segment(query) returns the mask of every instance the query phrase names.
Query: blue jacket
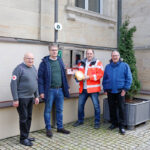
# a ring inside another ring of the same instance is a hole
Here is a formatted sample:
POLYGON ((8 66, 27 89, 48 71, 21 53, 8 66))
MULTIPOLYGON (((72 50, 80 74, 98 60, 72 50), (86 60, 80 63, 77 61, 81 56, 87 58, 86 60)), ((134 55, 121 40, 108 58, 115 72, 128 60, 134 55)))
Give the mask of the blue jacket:
MULTIPOLYGON (((40 64, 38 72, 38 82, 39 94, 44 93, 45 97, 45 99, 48 99, 49 97, 49 90, 51 86, 51 67, 49 61, 49 56, 45 56, 42 60, 42 62, 40 64)), ((62 86, 63 92, 65 97, 69 97, 69 92, 68 90, 69 88, 66 76, 65 69, 62 59, 58 56, 57 58, 59 62, 61 70, 62 78, 62 86)))
POLYGON ((107 65, 104 72, 103 83, 102 81, 104 91, 110 91, 112 93, 117 93, 121 91, 123 88, 126 91, 130 89, 132 82, 132 76, 130 68, 128 64, 121 61, 117 62, 116 64, 112 62, 112 61, 111 59, 110 64, 107 65))

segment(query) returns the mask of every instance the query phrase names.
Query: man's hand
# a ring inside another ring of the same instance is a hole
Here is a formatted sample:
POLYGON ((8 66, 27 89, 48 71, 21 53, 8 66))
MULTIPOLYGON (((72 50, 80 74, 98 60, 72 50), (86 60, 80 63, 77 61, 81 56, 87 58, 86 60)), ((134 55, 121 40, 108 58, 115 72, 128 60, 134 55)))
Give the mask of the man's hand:
POLYGON ((40 93, 40 98, 43 99, 44 99, 45 95, 44 97, 44 93, 42 93, 41 95, 40 93))
POLYGON ((84 76, 84 79, 82 80, 87 80, 91 78, 88 76, 84 76))
POLYGON ((88 76, 86 76, 85 79, 86 80, 90 79, 90 77, 88 76))
POLYGON ((19 105, 19 101, 17 100, 18 101, 13 101, 13 105, 14 107, 18 107, 19 105))
POLYGON ((36 105, 39 104, 39 98, 37 98, 39 97, 35 98, 35 103, 36 105))
POLYGON ((123 90, 122 89, 121 96, 125 96, 126 92, 127 91, 123 90))

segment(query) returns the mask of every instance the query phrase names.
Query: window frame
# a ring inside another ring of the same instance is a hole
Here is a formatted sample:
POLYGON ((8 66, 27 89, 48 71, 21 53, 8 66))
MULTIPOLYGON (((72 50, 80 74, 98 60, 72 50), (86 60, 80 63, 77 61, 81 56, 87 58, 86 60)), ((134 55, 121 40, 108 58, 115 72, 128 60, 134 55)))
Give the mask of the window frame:
MULTIPOLYGON (((92 11, 93 12, 101 14, 103 14, 103 0, 98 0, 100 1, 99 5, 100 3, 99 9, 100 7, 99 11, 100 10, 99 12, 92 11)), ((82 8, 86 10, 88 11, 90 11, 92 10, 89 10, 89 0, 84 0, 85 2, 85 8, 82 8)), ((78 7, 77 5, 76 7, 78 7)), ((81 7, 80 6, 80 8, 81 8, 81 7)))

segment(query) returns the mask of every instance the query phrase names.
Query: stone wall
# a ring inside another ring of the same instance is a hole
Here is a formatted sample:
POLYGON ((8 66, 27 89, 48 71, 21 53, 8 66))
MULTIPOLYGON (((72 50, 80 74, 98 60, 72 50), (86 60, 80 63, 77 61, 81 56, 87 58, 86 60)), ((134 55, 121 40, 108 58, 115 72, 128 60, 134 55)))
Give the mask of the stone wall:
POLYGON ((116 4, 114 0, 110 2, 109 0, 105 1, 104 4, 103 8, 104 12, 105 13, 100 15, 97 13, 89 11, 79 8, 76 7, 72 4, 68 3, 64 9, 63 1, 60 2, 59 11, 59 22, 61 22, 63 26, 63 30, 59 33, 59 41, 62 42, 76 43, 81 44, 90 45, 101 46, 112 47, 116 47, 116 20, 116 4), (108 5, 109 3, 113 5, 108 5))
POLYGON ((150 49, 148 50, 136 50, 135 52, 137 61, 138 77, 140 81, 141 85, 141 90, 143 90, 150 91, 150 49))
POLYGON ((150 1, 148 0, 131 0, 133 1, 126 0, 122 0, 123 4, 123 20, 128 16, 130 20, 131 24, 129 25, 131 26, 135 25, 137 29, 136 33, 134 35, 134 41, 135 47, 141 47, 149 46, 150 44, 150 27, 149 29, 150 23, 150 16, 149 18, 150 10, 150 1))
MULTIPOLYGON (((62 31, 59 32, 59 36, 58 41, 60 42, 81 44, 99 46, 116 47, 116 16, 117 14, 116 9, 117 7, 116 0, 107 0, 103 1, 103 14, 100 14, 75 7, 74 1, 62 0, 64 1, 58 1, 58 19, 60 23, 61 23, 63 27, 62 31)), ((20 1, 16 0, 7 1, 0 1, 0 36, 11 37, 40 40, 45 41, 54 41, 54 0, 24 0, 20 1)))
POLYGON ((137 30, 134 34, 134 43, 136 58, 137 60, 138 76, 141 83, 141 90, 145 90, 150 91, 150 80, 149 76, 150 72, 150 50, 150 27, 149 29, 150 23, 150 16, 149 18, 150 10, 150 1, 148 0, 133 0, 131 1, 127 0, 123 0, 123 22, 127 16, 129 17, 130 21, 130 27, 132 26, 136 26, 137 30))

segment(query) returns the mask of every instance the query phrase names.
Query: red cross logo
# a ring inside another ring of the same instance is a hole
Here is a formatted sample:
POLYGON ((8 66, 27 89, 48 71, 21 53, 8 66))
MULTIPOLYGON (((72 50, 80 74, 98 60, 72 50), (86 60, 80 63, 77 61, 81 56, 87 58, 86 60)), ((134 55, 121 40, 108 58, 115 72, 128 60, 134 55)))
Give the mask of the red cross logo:
POLYGON ((13 75, 12 78, 12 80, 16 80, 17 79, 16 75, 13 75))

